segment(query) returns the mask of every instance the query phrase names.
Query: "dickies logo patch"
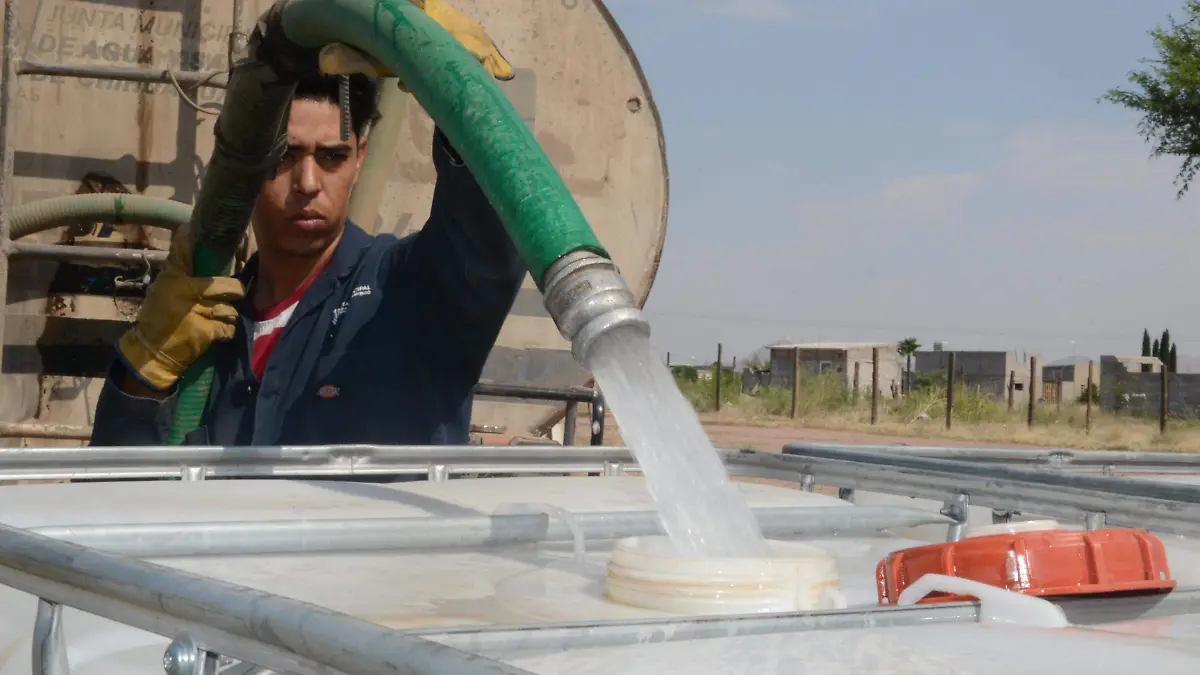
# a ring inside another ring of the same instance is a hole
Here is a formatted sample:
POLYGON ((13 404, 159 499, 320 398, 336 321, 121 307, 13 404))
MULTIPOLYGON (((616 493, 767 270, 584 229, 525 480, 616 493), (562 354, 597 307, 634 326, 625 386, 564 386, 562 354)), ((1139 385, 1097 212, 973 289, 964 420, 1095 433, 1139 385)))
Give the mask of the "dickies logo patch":
POLYGON ((335 398, 340 395, 340 389, 337 385, 327 384, 320 387, 317 391, 317 395, 321 398, 326 400, 335 398))

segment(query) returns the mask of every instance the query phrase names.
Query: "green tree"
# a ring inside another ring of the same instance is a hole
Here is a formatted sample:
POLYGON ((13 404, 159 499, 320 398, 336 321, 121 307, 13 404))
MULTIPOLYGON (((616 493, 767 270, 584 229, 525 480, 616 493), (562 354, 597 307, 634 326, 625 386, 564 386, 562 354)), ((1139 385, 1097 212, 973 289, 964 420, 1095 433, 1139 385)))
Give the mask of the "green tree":
POLYGON ((1200 0, 1185 0, 1182 20, 1168 15, 1166 28, 1159 27, 1149 31, 1155 45, 1156 58, 1140 60, 1148 68, 1127 74, 1131 89, 1110 89, 1101 99, 1123 106, 1142 115, 1138 130, 1146 142, 1152 145, 1151 155, 1155 157, 1166 155, 1181 157, 1182 163, 1175 179, 1178 199, 1184 195, 1200 167, 1200 0))
MULTIPOLYGON (((1141 356, 1146 357, 1151 357, 1152 355, 1151 339, 1148 332, 1148 329, 1144 329, 1142 341, 1142 351, 1141 356)), ((1141 372, 1151 372, 1150 366, 1146 365, 1141 365, 1141 372)))
POLYGON ((1156 339, 1153 343, 1152 352, 1152 356, 1156 358, 1160 358, 1160 342, 1156 339))
POLYGON ((918 351, 921 346, 915 337, 909 337, 899 342, 897 350, 899 355, 906 359, 905 383, 903 391, 908 393, 912 388, 912 357, 918 351))
POLYGON ((1177 373, 1177 345, 1172 343, 1170 350, 1168 359, 1169 361, 1169 367, 1168 369, 1170 373, 1177 373))

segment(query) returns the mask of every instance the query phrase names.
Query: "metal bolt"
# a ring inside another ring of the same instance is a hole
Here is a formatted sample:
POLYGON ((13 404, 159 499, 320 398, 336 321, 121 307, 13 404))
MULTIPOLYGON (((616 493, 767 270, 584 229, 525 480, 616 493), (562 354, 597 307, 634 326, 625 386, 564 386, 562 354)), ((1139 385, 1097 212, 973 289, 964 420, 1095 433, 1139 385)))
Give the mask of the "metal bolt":
POLYGON ((194 671, 197 660, 198 649, 186 637, 172 642, 168 647, 163 656, 163 667, 167 675, 191 675, 194 671))
POLYGON ((801 474, 800 481, 802 490, 806 492, 813 492, 815 489, 815 475, 811 474, 801 474))

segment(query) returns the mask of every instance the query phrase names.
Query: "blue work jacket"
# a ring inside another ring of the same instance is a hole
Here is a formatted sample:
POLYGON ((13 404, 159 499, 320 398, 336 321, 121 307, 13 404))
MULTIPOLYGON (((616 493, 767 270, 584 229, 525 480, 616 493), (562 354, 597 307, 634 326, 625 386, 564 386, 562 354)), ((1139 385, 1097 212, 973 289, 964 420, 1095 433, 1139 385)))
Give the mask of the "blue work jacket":
MULTIPOLYGON (((307 290, 282 333, 260 382, 251 371, 252 315, 248 297, 238 305, 240 319, 234 340, 214 345, 215 377, 202 427, 187 437, 188 445, 435 444, 468 443, 473 390, 527 271, 484 193, 440 132, 435 132, 433 153, 437 179, 429 220, 420 232, 401 238, 390 235, 372 236, 349 221, 330 263, 307 290)), ((128 395, 119 386, 127 367, 119 357, 110 371, 97 405, 91 446, 163 445, 167 443, 177 396, 162 401, 128 395)), ((256 255, 238 275, 249 288, 257 268, 256 255)))

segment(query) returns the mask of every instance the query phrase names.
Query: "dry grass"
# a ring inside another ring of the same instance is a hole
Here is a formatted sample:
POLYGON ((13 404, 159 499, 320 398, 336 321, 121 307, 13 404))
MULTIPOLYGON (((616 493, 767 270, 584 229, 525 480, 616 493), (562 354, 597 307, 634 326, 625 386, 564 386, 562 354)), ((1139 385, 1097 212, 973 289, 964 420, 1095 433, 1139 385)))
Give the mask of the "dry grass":
MULTIPOLYGON (((945 429, 945 390, 935 387, 916 392, 900 400, 880 400, 879 424, 871 425, 869 400, 854 403, 850 395, 828 379, 814 378, 803 383, 799 419, 790 419, 790 392, 768 391, 759 396, 742 395, 724 400, 720 414, 711 411, 711 405, 697 405, 702 420, 707 423, 776 428, 806 428, 857 432, 925 439, 945 439, 987 444, 1085 449, 1200 452, 1200 422, 1193 420, 1168 420, 1168 433, 1160 434, 1157 419, 1137 418, 1100 412, 1097 406, 1093 406, 1091 432, 1085 430, 1085 406, 1076 403, 1042 404, 1035 411, 1035 425, 1027 427, 1025 408, 1009 412, 1005 403, 971 391, 957 390, 952 429, 945 429)), ((703 392, 690 392, 689 399, 703 398, 703 392)))

